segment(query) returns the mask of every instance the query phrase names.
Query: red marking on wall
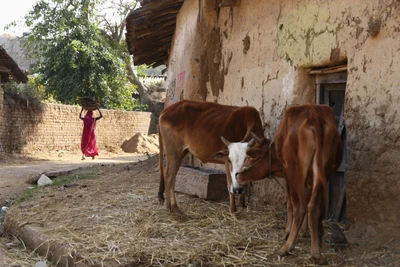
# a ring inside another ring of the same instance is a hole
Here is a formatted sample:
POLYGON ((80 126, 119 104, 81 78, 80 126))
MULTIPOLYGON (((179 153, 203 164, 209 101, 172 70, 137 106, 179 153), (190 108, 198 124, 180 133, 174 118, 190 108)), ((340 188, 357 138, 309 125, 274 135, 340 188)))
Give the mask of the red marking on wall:
POLYGON ((177 78, 176 83, 177 87, 183 87, 185 82, 185 74, 186 72, 184 71, 180 73, 177 76, 177 78))

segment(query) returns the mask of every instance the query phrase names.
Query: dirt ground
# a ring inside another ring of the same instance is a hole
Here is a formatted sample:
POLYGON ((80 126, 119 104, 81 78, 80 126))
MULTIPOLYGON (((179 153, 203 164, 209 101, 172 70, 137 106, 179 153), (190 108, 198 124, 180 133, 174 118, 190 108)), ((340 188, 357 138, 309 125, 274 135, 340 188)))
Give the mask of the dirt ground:
MULTIPOLYGON (((125 153, 122 149, 116 148, 100 149, 100 155, 94 159, 81 160, 81 153, 78 151, 58 151, 44 152, 36 151, 30 154, 20 155, 13 155, 0 153, 0 207, 9 208, 16 198, 20 195, 29 187, 33 186, 32 184, 43 173, 52 173, 59 174, 68 173, 79 168, 86 168, 90 166, 97 165, 101 166, 113 164, 118 164, 130 162, 136 162, 148 158, 148 155, 156 153, 158 147, 154 144, 157 137, 151 136, 140 136, 129 143, 126 147, 130 153, 125 153)), ((37 262, 45 259, 45 257, 39 255, 28 248, 16 238, 14 236, 4 233, 3 229, 4 213, 0 211, 0 267, 5 266, 19 266, 23 267, 27 266, 31 267, 37 262)))
MULTIPOLYGON (((277 251, 283 244, 282 238, 286 217, 285 211, 259 202, 253 198, 248 208, 233 216, 228 211, 228 200, 221 202, 207 201, 182 194, 177 194, 178 203, 186 216, 177 216, 169 213, 165 206, 160 206, 157 200, 158 182, 159 178, 157 156, 139 163, 110 164, 85 167, 71 174, 75 186, 69 187, 58 185, 37 189, 23 201, 12 206, 7 214, 11 224, 25 225, 44 233, 50 245, 60 245, 67 250, 66 255, 73 255, 76 266, 313 266, 308 260, 310 252, 310 237, 300 237, 293 255, 282 258, 278 256, 277 251)), ((386 225, 367 226, 360 223, 344 230, 350 245, 343 248, 331 247, 329 243, 331 239, 329 227, 326 227, 323 253, 330 266, 400 266, 400 246, 399 229, 386 225)))

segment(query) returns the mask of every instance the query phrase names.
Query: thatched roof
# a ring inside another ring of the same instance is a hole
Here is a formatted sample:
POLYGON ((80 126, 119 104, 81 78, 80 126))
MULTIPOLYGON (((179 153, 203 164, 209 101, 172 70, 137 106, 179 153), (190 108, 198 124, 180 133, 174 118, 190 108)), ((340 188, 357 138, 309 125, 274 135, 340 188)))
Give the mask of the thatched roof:
POLYGON ((0 47, 0 71, 1 81, 3 82, 7 82, 11 80, 12 80, 18 83, 25 83, 29 80, 28 79, 27 75, 20 69, 15 61, 8 54, 5 49, 1 46, 0 47))
POLYGON ((154 63, 153 67, 155 67, 163 64, 167 64, 171 43, 176 25, 176 17, 184 1, 185 0, 141 0, 142 7, 131 12, 126 19, 127 27, 126 39, 129 51, 134 57, 134 62, 136 65, 145 64, 149 65, 154 63))

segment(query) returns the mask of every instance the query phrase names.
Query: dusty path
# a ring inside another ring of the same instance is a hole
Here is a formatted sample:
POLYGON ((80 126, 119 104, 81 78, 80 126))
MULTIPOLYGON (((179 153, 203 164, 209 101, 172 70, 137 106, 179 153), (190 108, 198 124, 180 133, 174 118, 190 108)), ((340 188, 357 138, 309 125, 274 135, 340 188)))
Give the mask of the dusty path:
MULTIPOLYGON (((31 179, 37 177, 43 173, 50 175, 75 170, 79 168, 84 168, 93 165, 103 165, 134 162, 147 159, 149 156, 140 154, 116 153, 105 152, 94 160, 90 159, 82 161, 78 153, 63 154, 62 157, 58 154, 35 155, 35 157, 4 157, 0 157, 0 207, 9 206, 11 202, 26 190, 32 184, 26 183, 31 179)), ((11 241, 4 237, 0 237, 0 267, 7 266, 33 266, 39 259, 28 250, 21 250, 21 248, 9 249, 6 248, 6 243, 11 241)))
POLYGON ((127 154, 123 155, 119 154, 107 154, 109 155, 97 157, 95 160, 89 159, 83 161, 79 159, 79 156, 70 157, 56 158, 49 160, 29 160, 25 162, 13 163, 10 165, 0 165, 0 205, 3 206, 23 192, 27 187, 32 186, 27 183, 28 180, 39 176, 43 173, 50 174, 54 172, 60 172, 64 171, 67 172, 75 169, 97 164, 120 163, 137 162, 135 161, 147 159, 146 155, 127 154))

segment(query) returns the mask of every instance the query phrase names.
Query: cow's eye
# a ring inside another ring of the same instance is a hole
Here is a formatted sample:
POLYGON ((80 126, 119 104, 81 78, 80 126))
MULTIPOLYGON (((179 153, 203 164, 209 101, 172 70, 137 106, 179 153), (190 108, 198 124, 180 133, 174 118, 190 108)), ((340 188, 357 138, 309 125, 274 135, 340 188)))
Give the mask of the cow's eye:
POLYGON ((228 162, 231 163, 230 157, 229 159, 228 157, 228 162))

